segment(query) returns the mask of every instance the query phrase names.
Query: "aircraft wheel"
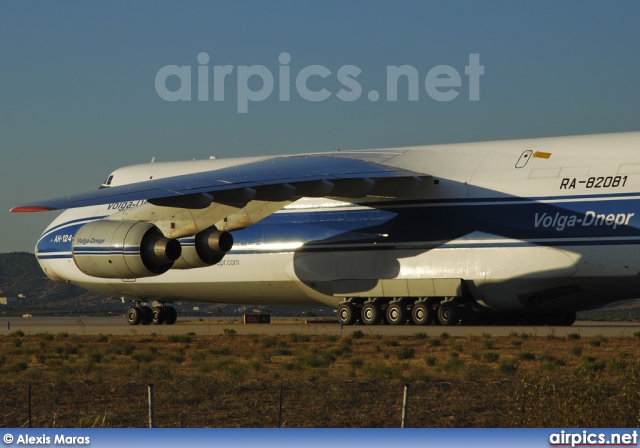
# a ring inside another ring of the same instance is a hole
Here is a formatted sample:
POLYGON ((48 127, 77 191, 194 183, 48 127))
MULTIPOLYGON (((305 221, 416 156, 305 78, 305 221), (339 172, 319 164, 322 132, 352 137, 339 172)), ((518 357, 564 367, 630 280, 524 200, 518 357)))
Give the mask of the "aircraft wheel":
POLYGON ((139 325, 141 321, 142 317, 142 313, 140 308, 136 307, 133 307, 128 310, 127 315, 127 321, 129 325, 139 325))
POLYGON ((361 311, 361 322, 366 325, 376 325, 380 323, 382 319, 382 311, 379 303, 371 301, 364 304, 361 311))
POLYGON ((481 321, 478 315, 469 305, 463 308, 459 307, 461 313, 460 318, 460 322, 462 325, 469 326, 480 325, 481 321))
POLYGON ((547 321, 545 317, 546 316, 538 315, 534 315, 532 319, 532 325, 535 326, 543 326, 547 325, 547 321))
POLYGON ((352 325, 356 323, 357 319, 356 307, 353 303, 349 302, 339 304, 337 312, 338 320, 341 324, 346 325, 352 325))
POLYGON ((492 319, 491 315, 483 313, 477 313, 476 316, 478 320, 478 325, 484 326, 488 326, 492 325, 492 319))
POLYGON ((170 306, 165 306, 164 309, 165 318, 164 323, 167 325, 174 325, 177 319, 177 314, 176 309, 170 306))
POLYGON ((432 323, 434 319, 434 310, 432 305, 427 301, 423 301, 415 304, 412 310, 411 317, 412 322, 416 325, 428 325, 432 323))
POLYGON ((534 320, 531 316, 527 315, 522 315, 518 318, 516 326, 517 325, 526 326, 533 326, 534 324, 534 320))
POLYGON ((401 325, 407 322, 407 311, 406 307, 403 302, 396 302, 389 304, 386 314, 387 318, 387 322, 392 325, 401 325))
POLYGON ((553 313, 546 316, 545 317, 545 324, 548 326, 559 326, 563 325, 564 319, 564 313, 553 313))
POLYGON ((457 304, 451 301, 441 303, 438 309, 438 318, 439 322, 443 325, 452 326, 456 325, 460 319, 460 310, 457 304))
POLYGON ((166 314, 164 311, 163 307, 159 306, 157 306, 152 308, 152 324, 156 325, 160 325, 164 323, 166 318, 166 314))
POLYGON ((153 311, 148 306, 144 306, 140 308, 141 314, 141 319, 140 323, 143 325, 148 325, 152 323, 153 317, 153 311))
POLYGON ((570 326, 574 324, 577 318, 577 313, 575 312, 565 312, 564 315, 562 325, 565 326, 570 326))

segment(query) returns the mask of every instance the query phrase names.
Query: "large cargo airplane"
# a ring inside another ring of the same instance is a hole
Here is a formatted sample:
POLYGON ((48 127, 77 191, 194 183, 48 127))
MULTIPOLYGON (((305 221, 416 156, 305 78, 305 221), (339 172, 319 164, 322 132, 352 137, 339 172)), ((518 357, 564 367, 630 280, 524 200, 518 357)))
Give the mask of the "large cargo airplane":
POLYGON ((134 304, 127 314, 129 324, 173 324, 177 313, 168 303, 182 301, 270 305, 329 305, 337 307, 338 320, 344 324, 429 324, 435 321, 445 325, 486 323, 572 325, 578 312, 640 295, 640 132, 307 154, 143 164, 116 169, 96 191, 15 207, 13 213, 67 209, 48 227, 36 245, 36 255, 45 273, 54 281, 71 283, 90 290, 133 299, 134 304))

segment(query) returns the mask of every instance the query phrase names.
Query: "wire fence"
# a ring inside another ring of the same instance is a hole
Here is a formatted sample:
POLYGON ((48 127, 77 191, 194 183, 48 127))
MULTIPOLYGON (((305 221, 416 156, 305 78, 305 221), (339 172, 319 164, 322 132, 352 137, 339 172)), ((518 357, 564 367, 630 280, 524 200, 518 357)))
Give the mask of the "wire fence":
MULTIPOLYGON (((260 383, 237 385, 232 382, 208 382, 198 378, 192 378, 179 382, 158 382, 154 384, 154 424, 158 427, 401 427, 405 389, 401 384, 390 385, 361 382, 286 384, 275 386, 260 383)), ((149 427, 149 407, 148 384, 137 382, 118 384, 106 381, 100 382, 73 381, 68 383, 21 385, 0 385, 0 427, 149 427)), ((468 398, 483 396, 484 390, 480 384, 469 382, 463 385, 444 382, 411 384, 406 409, 406 427, 430 427, 511 426, 521 407, 512 394, 507 393, 489 400, 468 398)))
POLYGON ((148 384, 134 381, 123 384, 109 381, 79 381, 32 384, 0 384, 0 427, 148 427, 152 416, 155 427, 469 427, 634 427, 640 425, 640 376, 634 369, 628 371, 620 382, 612 383, 597 375, 585 375, 562 378, 542 376, 524 376, 492 381, 454 380, 412 381, 407 392, 403 383, 393 380, 374 382, 351 381, 331 382, 322 380, 300 383, 253 381, 243 382, 207 380, 200 377, 155 382, 151 401, 148 384))

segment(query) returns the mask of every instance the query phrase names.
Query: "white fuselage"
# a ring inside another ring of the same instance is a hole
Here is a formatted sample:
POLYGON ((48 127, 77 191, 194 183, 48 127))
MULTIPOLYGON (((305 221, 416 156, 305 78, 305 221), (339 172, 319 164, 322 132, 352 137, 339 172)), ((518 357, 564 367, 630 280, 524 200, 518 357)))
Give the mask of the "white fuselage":
MULTIPOLYGON (((562 309, 567 310, 590 309, 609 302, 640 297, 640 133, 616 134, 401 148, 357 152, 386 164, 424 174, 419 191, 409 198, 370 197, 354 200, 303 197, 242 230, 232 231, 236 243, 219 264, 207 267, 170 271, 158 276, 133 279, 104 279, 86 275, 75 266, 70 245, 79 226, 96 219, 131 219, 137 207, 152 207, 142 201, 72 209, 61 214, 47 229, 38 244, 38 259, 49 277, 112 295, 163 301, 189 301, 264 304, 338 304, 345 296, 337 290, 345 281, 357 285, 358 294, 394 296, 403 294, 422 295, 420 291, 410 291, 413 280, 463 279, 478 306, 503 311, 562 309)), ((129 167, 119 176, 122 184, 152 170, 156 178, 176 174, 170 163, 129 167)), ((180 162, 180 174, 215 169, 216 164, 241 165, 244 159, 180 162)))

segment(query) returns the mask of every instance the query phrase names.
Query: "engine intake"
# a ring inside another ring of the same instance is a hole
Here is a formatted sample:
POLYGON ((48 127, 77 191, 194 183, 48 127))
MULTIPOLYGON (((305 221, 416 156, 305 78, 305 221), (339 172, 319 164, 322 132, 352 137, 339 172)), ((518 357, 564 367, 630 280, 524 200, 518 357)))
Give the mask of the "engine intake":
POLYGON ((72 253, 74 261, 79 269, 86 274, 95 277, 129 279, 154 276, 167 272, 181 255, 182 249, 178 240, 166 238, 156 226, 147 222, 117 221, 102 220, 89 223, 81 227, 76 234, 72 244, 72 253))
POLYGON ((210 227, 195 235, 195 237, 182 240, 182 255, 173 266, 174 269, 189 269, 209 266, 220 262, 225 255, 233 247, 233 236, 229 232, 217 230, 215 227, 210 227))

